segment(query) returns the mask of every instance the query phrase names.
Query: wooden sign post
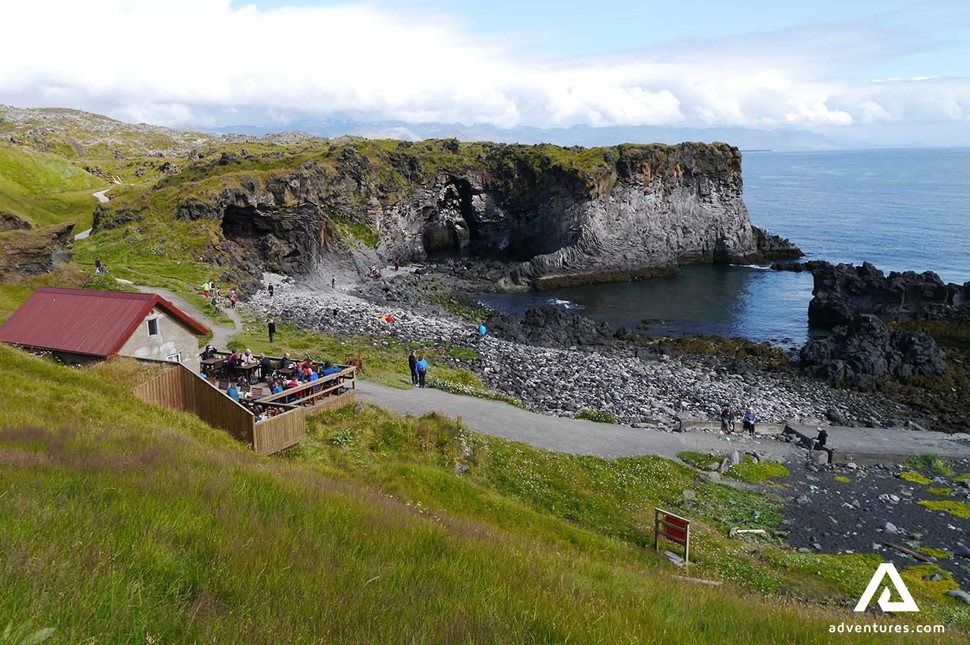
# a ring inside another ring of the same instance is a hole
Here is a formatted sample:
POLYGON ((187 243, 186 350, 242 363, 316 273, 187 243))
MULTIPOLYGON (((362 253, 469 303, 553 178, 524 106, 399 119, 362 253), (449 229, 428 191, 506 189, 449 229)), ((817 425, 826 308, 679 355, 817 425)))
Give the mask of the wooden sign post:
POLYGON ((689 562, 690 530, 690 522, 685 518, 678 516, 659 508, 655 508, 655 550, 659 550, 659 538, 663 537, 671 541, 684 546, 684 560, 685 564, 689 562))

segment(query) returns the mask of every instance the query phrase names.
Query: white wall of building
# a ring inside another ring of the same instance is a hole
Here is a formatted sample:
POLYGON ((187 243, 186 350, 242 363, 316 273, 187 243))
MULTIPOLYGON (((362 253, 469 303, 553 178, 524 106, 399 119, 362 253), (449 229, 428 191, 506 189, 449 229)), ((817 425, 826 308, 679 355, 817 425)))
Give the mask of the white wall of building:
POLYGON ((142 321, 128 340, 118 353, 122 356, 160 360, 172 360, 177 355, 180 362, 196 372, 200 370, 199 345, 198 336, 175 317, 170 315, 159 307, 155 307, 151 313, 142 321), (149 320, 157 320, 157 334, 149 334, 149 320))

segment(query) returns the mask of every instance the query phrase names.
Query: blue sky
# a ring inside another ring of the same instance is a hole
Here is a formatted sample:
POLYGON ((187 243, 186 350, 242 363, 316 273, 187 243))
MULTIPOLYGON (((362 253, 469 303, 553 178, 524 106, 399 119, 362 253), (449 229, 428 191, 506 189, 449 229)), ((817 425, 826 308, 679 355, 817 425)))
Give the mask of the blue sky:
POLYGON ((970 143, 970 2, 885 0, 790 2, 755 0, 740 2, 579 2, 445 2, 441 0, 380 0, 338 3, 309 0, 34 0, 4 7, 8 24, 45 24, 45 39, 37 39, 32 30, 10 30, 0 42, 0 59, 19 63, 0 67, 0 102, 26 106, 63 105, 106 113, 117 118, 176 126, 213 126, 245 123, 286 125, 297 120, 343 118, 362 121, 455 122, 501 127, 641 126, 808 131, 879 144, 900 140, 916 132, 925 143, 970 143))

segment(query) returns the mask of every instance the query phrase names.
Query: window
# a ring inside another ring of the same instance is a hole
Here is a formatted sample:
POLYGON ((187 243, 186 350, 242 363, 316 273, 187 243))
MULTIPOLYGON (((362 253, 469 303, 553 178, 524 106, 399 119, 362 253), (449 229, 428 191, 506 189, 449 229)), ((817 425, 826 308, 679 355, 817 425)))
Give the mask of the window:
POLYGON ((149 336, 159 335, 158 318, 153 318, 148 320, 148 332, 149 336))
POLYGON ((180 354, 174 354, 166 357, 166 361, 177 362, 181 363, 181 359, 180 354))

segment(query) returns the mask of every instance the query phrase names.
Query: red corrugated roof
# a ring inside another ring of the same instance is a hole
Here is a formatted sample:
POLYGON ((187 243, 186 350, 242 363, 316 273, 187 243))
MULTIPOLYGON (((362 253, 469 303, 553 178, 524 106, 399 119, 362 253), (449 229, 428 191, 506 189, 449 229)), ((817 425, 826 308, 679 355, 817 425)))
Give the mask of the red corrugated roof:
POLYGON ((208 330, 168 301, 155 294, 133 293, 46 287, 40 287, 10 317, 0 329, 0 341, 35 348, 61 351, 92 356, 109 356, 117 353, 151 311, 158 306, 182 322, 187 327, 199 335, 207 334, 208 330))

